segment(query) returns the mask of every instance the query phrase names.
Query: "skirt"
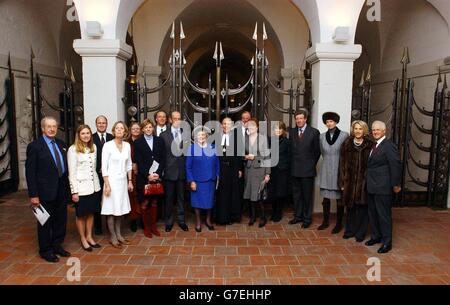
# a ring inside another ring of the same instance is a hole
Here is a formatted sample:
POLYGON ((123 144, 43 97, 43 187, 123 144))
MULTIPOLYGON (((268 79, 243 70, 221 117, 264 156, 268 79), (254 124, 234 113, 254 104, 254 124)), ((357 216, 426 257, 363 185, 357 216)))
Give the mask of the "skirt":
POLYGON ((333 199, 341 199, 342 195, 342 192, 337 190, 332 190, 322 189, 321 187, 320 191, 320 195, 324 198, 333 199))
POLYGON ((85 196, 79 196, 79 202, 75 203, 75 207, 76 217, 82 217, 94 214, 99 213, 101 209, 100 200, 101 202, 101 191, 85 196))
POLYGON ((196 191, 191 191, 191 205, 193 208, 206 209, 212 209, 214 205, 215 189, 216 185, 216 181, 208 181, 206 182, 196 182, 197 187, 196 191))

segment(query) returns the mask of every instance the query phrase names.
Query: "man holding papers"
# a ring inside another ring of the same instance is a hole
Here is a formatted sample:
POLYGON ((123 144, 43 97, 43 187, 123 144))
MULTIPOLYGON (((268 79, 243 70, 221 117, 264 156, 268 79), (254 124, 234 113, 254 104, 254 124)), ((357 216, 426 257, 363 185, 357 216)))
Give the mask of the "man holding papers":
POLYGON ((57 121, 51 117, 47 117, 41 120, 41 127, 43 135, 28 145, 27 149, 26 170, 26 178, 28 186, 28 192, 32 206, 37 207, 41 206, 47 211, 50 216, 44 224, 38 223, 39 254, 45 260, 49 262, 59 262, 57 255, 64 257, 70 256, 69 252, 65 251, 62 247, 66 233, 67 211, 67 203, 69 200, 69 185, 66 154, 66 147, 65 143, 56 138, 58 127, 57 121))

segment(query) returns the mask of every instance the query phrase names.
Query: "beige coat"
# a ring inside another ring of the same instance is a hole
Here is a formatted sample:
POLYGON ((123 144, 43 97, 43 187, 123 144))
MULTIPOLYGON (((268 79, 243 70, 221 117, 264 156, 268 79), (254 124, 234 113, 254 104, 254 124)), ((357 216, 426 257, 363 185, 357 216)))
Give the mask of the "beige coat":
POLYGON ((97 172, 96 171, 96 148, 94 143, 95 151, 92 153, 77 153, 76 149, 73 145, 69 148, 67 156, 68 162, 69 177, 71 192, 73 194, 78 194, 79 196, 83 196, 90 195, 96 192, 100 191, 100 184, 97 172))

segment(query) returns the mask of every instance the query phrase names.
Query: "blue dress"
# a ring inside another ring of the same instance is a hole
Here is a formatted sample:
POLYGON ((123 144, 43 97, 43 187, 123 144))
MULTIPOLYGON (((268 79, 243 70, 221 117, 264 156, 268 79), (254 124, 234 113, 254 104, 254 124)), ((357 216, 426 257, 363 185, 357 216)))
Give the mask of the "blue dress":
POLYGON ((196 144, 192 144, 188 150, 189 154, 186 159, 186 172, 188 183, 195 182, 197 186, 196 191, 191 191, 191 205, 193 208, 208 209, 212 209, 214 205, 216 186, 216 182, 220 172, 220 164, 214 148, 209 145, 207 147, 203 148, 196 144))

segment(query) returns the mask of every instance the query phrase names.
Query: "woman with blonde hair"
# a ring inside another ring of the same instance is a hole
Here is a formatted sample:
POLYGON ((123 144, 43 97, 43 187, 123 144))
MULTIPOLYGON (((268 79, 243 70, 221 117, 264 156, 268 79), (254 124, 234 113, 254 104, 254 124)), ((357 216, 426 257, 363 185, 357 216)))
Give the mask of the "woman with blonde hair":
POLYGON ((81 239, 81 243, 84 250, 91 252, 93 248, 100 248, 101 246, 93 239, 92 234, 94 222, 94 214, 100 212, 100 198, 101 196, 99 178, 96 171, 97 158, 96 157, 96 146, 93 142, 92 131, 88 125, 80 125, 76 132, 75 143, 68 149, 68 163, 69 177, 72 199, 75 204, 76 216, 76 225, 81 239))
POLYGON ((357 242, 363 242, 368 228, 368 211, 366 189, 366 178, 369 156, 374 142, 369 137, 369 129, 367 123, 358 120, 353 122, 351 126, 351 134, 342 145, 340 155, 339 175, 338 184, 342 192, 342 198, 343 202, 347 208, 347 216, 345 228, 344 239, 355 237, 357 242))
POLYGON ((107 222, 111 237, 110 242, 114 248, 122 248, 122 244, 127 245, 131 243, 121 235, 121 224, 123 216, 127 214, 131 211, 130 202, 128 192, 132 192, 134 188, 132 181, 132 169, 131 148, 129 143, 125 141, 128 134, 128 129, 124 122, 120 121, 114 124, 112 128, 112 133, 115 139, 104 144, 102 155, 102 173, 104 180, 104 188, 101 214, 107 216, 107 222))

